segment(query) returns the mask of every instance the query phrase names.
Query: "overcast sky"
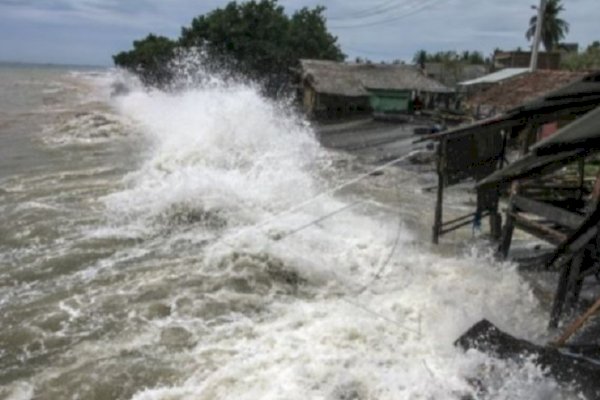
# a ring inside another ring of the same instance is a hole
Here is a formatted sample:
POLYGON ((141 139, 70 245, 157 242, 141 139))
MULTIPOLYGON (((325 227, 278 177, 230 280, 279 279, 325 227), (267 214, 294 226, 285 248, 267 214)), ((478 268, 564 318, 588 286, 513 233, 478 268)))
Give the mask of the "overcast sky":
MULTIPOLYGON (((489 55, 495 48, 511 49, 529 46, 524 37, 528 21, 535 11, 530 8, 537 0, 279 0, 289 13, 304 6, 326 5, 329 29, 338 37, 343 51, 352 59, 357 56, 366 57, 375 61, 401 59, 409 61, 417 50, 479 50, 489 55)), ((11 61, 99 65, 112 65, 111 55, 119 51, 129 49, 132 41, 151 32, 175 38, 183 25, 188 25, 193 17, 226 4, 228 0, 0 0, 0 61, 11 61)), ((600 0, 563 0, 566 10, 562 17, 571 24, 571 30, 565 41, 578 42, 583 46, 600 38, 597 22, 600 16, 600 0)))

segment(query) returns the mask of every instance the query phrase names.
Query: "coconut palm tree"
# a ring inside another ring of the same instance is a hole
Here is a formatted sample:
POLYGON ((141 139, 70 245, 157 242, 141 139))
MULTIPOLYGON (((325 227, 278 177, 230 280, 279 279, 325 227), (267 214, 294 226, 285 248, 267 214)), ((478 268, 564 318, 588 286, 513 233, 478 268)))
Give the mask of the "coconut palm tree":
MULTIPOLYGON (((541 34, 541 39, 546 51, 551 51, 566 35, 569 31, 569 24, 558 16, 564 9, 561 0, 547 0, 546 6, 544 12, 543 24, 541 34)), ((531 18, 530 21, 529 28, 526 33, 527 40, 531 40, 535 36, 535 32, 537 23, 537 15, 531 18)))

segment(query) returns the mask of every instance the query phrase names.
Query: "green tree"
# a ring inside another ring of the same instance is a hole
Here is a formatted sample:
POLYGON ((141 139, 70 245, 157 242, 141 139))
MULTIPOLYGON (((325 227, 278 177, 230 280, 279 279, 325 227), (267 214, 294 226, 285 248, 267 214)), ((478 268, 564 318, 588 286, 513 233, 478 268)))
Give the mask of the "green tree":
POLYGON ((113 60, 116 65, 126 69, 137 74, 142 80, 146 84, 161 86, 165 84, 170 80, 171 74, 168 67, 169 62, 173 57, 176 45, 173 41, 166 37, 149 34, 145 39, 133 41, 133 50, 122 52, 113 56, 113 60))
MULTIPOLYGON (((565 10, 560 0, 548 0, 545 8, 541 36, 542 42, 546 51, 552 51, 555 47, 566 35, 569 31, 569 24, 558 16, 559 14, 565 10)), ((536 16, 531 17, 528 30, 526 32, 526 38, 530 41, 535 35, 538 17, 536 16)))
POLYGON ((291 58, 290 62, 294 63, 301 58, 309 58, 342 61, 346 58, 337 44, 337 38, 328 32, 326 26, 326 21, 323 14, 325 10, 321 5, 313 9, 303 8, 293 14, 290 21, 290 25, 288 34, 289 40, 287 46, 291 51, 291 58))
POLYGON ((224 7, 194 18, 190 26, 182 28, 181 38, 179 42, 182 47, 190 47, 201 46, 206 49, 211 57, 224 60, 232 60, 241 71, 251 78, 265 80, 272 86, 278 86, 285 80, 289 78, 290 68, 296 67, 302 58, 311 58, 343 61, 345 57, 337 43, 337 39, 327 31, 323 7, 317 7, 313 9, 303 8, 294 13, 291 18, 286 15, 282 6, 278 5, 277 0, 253 0, 243 3, 231 2, 224 7))
POLYGON ((569 54, 562 62, 562 67, 566 69, 577 71, 596 70, 600 69, 600 42, 595 41, 589 45, 584 52, 577 54, 569 54))
POLYGON ((289 17, 277 0, 253 0, 242 3, 230 2, 224 7, 194 18, 189 27, 183 27, 178 42, 173 42, 166 38, 150 35, 143 40, 134 42, 134 50, 120 53, 113 57, 115 64, 140 74, 145 82, 151 84, 162 84, 170 79, 169 64, 179 52, 176 48, 189 49, 201 49, 215 64, 224 65, 234 72, 240 72, 253 79, 265 82, 268 89, 278 90, 281 86, 290 80, 291 70, 298 65, 301 58, 310 58, 343 61, 345 57, 337 42, 337 38, 328 32, 324 15, 325 8, 320 6, 312 9, 302 8, 289 17))
POLYGON ((423 69, 425 68, 425 64, 429 61, 429 56, 426 50, 418 50, 413 57, 413 61, 415 64, 421 66, 419 67, 423 69))

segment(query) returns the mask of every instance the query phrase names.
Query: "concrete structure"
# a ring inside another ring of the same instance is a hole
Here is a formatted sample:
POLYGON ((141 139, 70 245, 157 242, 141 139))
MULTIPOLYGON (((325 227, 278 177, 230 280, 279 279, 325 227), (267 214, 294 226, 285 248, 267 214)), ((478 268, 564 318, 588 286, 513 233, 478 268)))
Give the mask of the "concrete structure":
MULTIPOLYGON (((501 51, 497 50, 494 54, 493 59, 493 63, 494 69, 515 68, 530 68, 531 57, 532 55, 530 51, 524 51, 520 50, 512 51, 501 51)), ((561 57, 561 52, 538 52, 537 69, 549 70, 556 70, 560 69, 561 57)))

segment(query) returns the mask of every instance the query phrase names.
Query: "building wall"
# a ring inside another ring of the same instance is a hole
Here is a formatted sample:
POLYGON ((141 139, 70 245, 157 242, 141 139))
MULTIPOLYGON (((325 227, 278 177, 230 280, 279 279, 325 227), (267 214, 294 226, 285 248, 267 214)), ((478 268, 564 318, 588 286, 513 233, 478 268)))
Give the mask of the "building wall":
POLYGON ((412 91, 396 91, 370 90, 371 94, 369 100, 371 106, 374 112, 381 113, 407 113, 411 111, 412 91))
POLYGON ((304 84, 302 92, 302 101, 303 109, 304 113, 310 117, 314 114, 316 107, 316 93, 311 86, 304 84))
MULTIPOLYGON (((530 66, 531 58, 531 52, 527 51, 510 51, 508 52, 498 51, 494 53, 494 66, 496 69, 509 68, 527 68, 530 66)), ((556 70, 560 69, 561 56, 561 52, 540 52, 538 55, 538 69, 545 69, 556 70)))
POLYGON ((350 118, 354 116, 371 114, 372 110, 368 96, 362 96, 358 97, 333 95, 316 92, 310 84, 306 83, 302 87, 301 100, 304 113, 311 119, 324 120, 350 118))

